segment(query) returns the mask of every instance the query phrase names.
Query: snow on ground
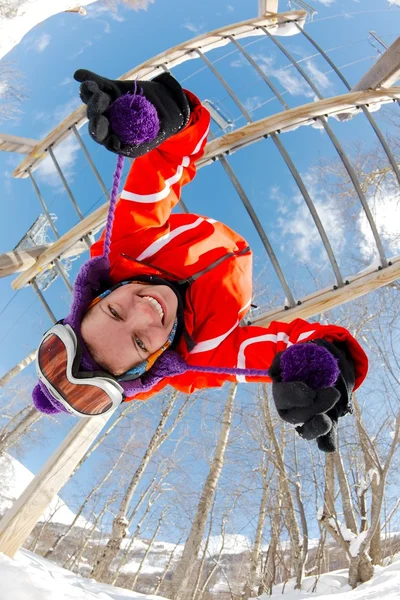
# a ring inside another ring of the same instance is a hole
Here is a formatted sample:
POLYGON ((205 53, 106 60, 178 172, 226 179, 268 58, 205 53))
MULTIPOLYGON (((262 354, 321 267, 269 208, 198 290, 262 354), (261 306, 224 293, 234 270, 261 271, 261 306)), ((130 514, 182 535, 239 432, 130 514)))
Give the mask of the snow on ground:
MULTIPOLYGON (((20 550, 14 560, 0 554, 0 600, 158 600, 162 600, 159 596, 139 594, 120 588, 97 583, 93 580, 82 578, 27 550, 20 550)), ((316 597, 320 600, 331 600, 334 595, 340 600, 398 600, 400 596, 400 555, 397 555, 391 565, 384 567, 377 567, 375 576, 371 581, 359 586, 356 590, 351 590, 347 583, 347 570, 342 570, 322 575, 318 583, 316 593, 312 594, 315 578, 311 577, 305 578, 301 591, 294 591, 294 580, 284 585, 275 586, 272 596, 263 595, 258 600, 311 600, 316 597)), ((222 583, 214 587, 214 591, 225 591, 225 587, 222 583)))
MULTIPOLYGON (((0 22, 0 59, 13 49, 33 27, 52 16, 58 13, 80 6, 85 6, 91 4, 97 0, 12 0, 6 5, 10 7, 10 18, 1 17, 0 22)), ((41 44, 46 44, 46 38, 43 37, 41 44)), ((42 51, 39 45, 38 51, 42 51)), ((82 18, 77 15, 76 18, 82 18)))
POLYGON ((294 590, 294 580, 292 580, 284 586, 282 584, 274 587, 273 592, 271 596, 264 594, 258 600, 297 600, 318 598, 320 600, 329 600, 335 595, 338 600, 399 600, 400 596, 400 555, 397 555, 389 566, 383 567, 375 567, 375 575, 371 581, 361 585, 354 590, 351 589, 347 582, 348 578, 348 571, 344 570, 336 571, 331 573, 323 574, 318 582, 316 592, 312 593, 315 581, 315 577, 308 577, 304 579, 301 591, 294 590))
POLYGON ((83 578, 68 571, 41 557, 26 550, 20 550, 14 560, 0 553, 0 600, 134 600, 163 600, 158 596, 140 594, 105 584, 98 583, 93 580, 83 578))
MULTIPOLYGON (((6 454, 0 458, 0 514, 2 514, 11 507, 14 502, 22 493, 30 482, 33 480, 34 476, 26 467, 17 460, 9 455, 6 454)), ((49 520, 54 523, 60 523, 68 526, 73 520, 75 515, 57 495, 43 514, 40 521, 45 521, 49 520)), ((76 526, 85 527, 88 523, 83 517, 79 517, 76 526)))

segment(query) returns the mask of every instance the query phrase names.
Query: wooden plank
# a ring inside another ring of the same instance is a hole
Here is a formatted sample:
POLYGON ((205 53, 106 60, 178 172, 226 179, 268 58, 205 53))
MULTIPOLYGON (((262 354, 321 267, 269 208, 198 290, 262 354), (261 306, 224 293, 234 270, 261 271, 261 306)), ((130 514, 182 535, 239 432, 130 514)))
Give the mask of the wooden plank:
MULTIPOLYGON (((400 86, 389 90, 358 92, 354 92, 339 96, 310 103, 260 120, 233 131, 212 141, 207 144, 204 155, 197 163, 198 168, 205 166, 214 158, 225 152, 230 151, 262 139, 264 135, 306 123, 318 116, 334 114, 361 104, 392 98, 400 98, 400 86)), ((34 265, 15 279, 12 283, 13 289, 18 289, 28 284, 38 273, 80 239, 89 233, 97 231, 104 225, 107 213, 108 203, 106 203, 80 222, 53 244, 49 250, 44 252, 34 265)))
MULTIPOLYGON (((51 244, 48 245, 36 246, 24 249, 17 249, 0 255, 0 278, 2 278, 17 273, 22 272, 35 265, 37 260, 44 252, 50 250, 51 244)), ((65 258, 74 257, 87 251, 87 244, 84 242, 78 242, 65 251, 60 258, 65 258)))
POLYGON ((221 153, 234 150, 244 145, 258 140, 261 136, 303 125, 320 116, 330 116, 344 112, 360 105, 392 99, 400 99, 400 87, 395 87, 387 90, 372 90, 353 92, 338 96, 317 101, 284 111, 249 124, 239 129, 230 132, 210 142, 206 147, 205 153, 198 163, 199 166, 221 153))
MULTIPOLYGON (((230 34, 234 34, 238 37, 243 37, 253 32, 259 35, 263 35, 263 30, 254 30, 255 26, 260 25, 269 26, 283 24, 290 21, 297 22, 304 22, 306 15, 306 11, 291 11, 282 13, 277 16, 268 15, 261 18, 251 19, 232 25, 227 26, 191 39, 155 56, 121 76, 120 80, 131 80, 137 78, 147 80, 162 72, 161 64, 166 64, 170 68, 185 61, 199 57, 191 51, 195 48, 199 48, 203 52, 207 52, 217 45, 225 45, 231 42, 225 37, 230 34)), ((27 178, 27 169, 36 167, 42 159, 47 148, 51 145, 57 145, 70 135, 70 128, 75 125, 79 128, 87 122, 85 108, 83 104, 67 117, 37 145, 36 149, 14 170, 13 176, 17 178, 27 178)))
POLYGON ((289 322, 296 318, 300 318, 307 319, 374 291, 400 278, 400 256, 396 256, 389 260, 390 265, 380 270, 374 268, 368 269, 354 276, 346 278, 350 283, 339 289, 328 288, 312 293, 301 300, 301 304, 287 310, 280 308, 269 311, 259 316, 253 323, 262 326, 266 326, 272 321, 276 320, 278 321, 289 322))
POLYGON ((278 0, 258 0, 258 16, 261 17, 265 15, 267 13, 278 13, 278 0))
POLYGON ((39 142, 38 140, 31 139, 8 134, 0 133, 0 151, 11 152, 15 152, 24 154, 28 154, 36 147, 39 142))
POLYGON ((352 91, 382 88, 387 88, 391 86, 400 79, 400 36, 381 56, 371 68, 352 89, 352 91))
POLYGON ((3 517, 0 522, 0 551, 12 558, 26 540, 41 516, 50 503, 68 480, 80 460, 85 454, 113 413, 103 416, 99 416, 81 420, 75 425, 62 443, 21 495, 3 517))
POLYGON ((108 201, 81 221, 70 230, 51 245, 38 259, 34 265, 24 272, 12 282, 12 288, 17 289, 28 284, 35 276, 49 265, 54 260, 65 253, 67 249, 79 242, 86 235, 97 232, 105 224, 108 207, 108 201))

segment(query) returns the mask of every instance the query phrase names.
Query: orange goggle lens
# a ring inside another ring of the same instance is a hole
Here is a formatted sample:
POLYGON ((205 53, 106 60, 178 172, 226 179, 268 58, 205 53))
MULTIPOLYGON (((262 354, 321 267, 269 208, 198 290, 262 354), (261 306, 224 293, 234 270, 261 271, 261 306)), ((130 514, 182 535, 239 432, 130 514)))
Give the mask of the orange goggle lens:
POLYGON ((38 352, 38 360, 40 369, 44 377, 60 395, 68 405, 78 412, 85 415, 98 415, 102 414, 111 408, 113 403, 108 394, 103 390, 95 385, 84 383, 80 383, 79 380, 72 382, 68 379, 68 370, 67 349, 63 341, 56 334, 51 334, 41 342, 38 352))

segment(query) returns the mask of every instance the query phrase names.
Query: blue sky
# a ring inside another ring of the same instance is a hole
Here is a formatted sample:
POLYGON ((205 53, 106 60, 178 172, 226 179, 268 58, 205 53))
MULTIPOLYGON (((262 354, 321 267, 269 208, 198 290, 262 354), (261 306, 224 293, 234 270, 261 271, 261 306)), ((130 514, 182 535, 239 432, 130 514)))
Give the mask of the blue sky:
MULTIPOLYGON (((21 118, 16 122, 7 121, 1 125, 2 132, 40 139, 79 105, 78 86, 71 77, 77 68, 87 68, 112 78, 117 77, 148 58, 195 35, 257 15, 257 0, 205 0, 198 2, 183 0, 156 0, 146 11, 134 12, 121 7, 117 14, 104 11, 96 4, 88 7, 88 16, 83 18, 72 14, 58 15, 37 26, 3 60, 13 62, 25 75, 29 98, 24 102, 21 118)), ((307 267, 315 265, 331 281, 321 246, 309 232, 297 189, 270 138, 233 155, 230 161, 255 207, 288 276, 299 293, 312 290, 314 284, 307 267)), ((400 29, 400 9, 383 0, 321 0, 313 3, 319 13, 306 29, 329 54, 353 85, 376 59, 377 51, 368 40, 368 31, 375 30, 387 44, 393 43, 400 29)), ((0 280, 0 374, 4 373, 36 346, 42 333, 49 325, 48 317, 30 289, 23 289, 15 296, 10 278, 0 280)), ((244 209, 219 164, 215 163, 199 171, 196 179, 184 192, 183 198, 190 210, 222 220, 245 235, 253 248, 257 272, 265 262, 264 250, 244 209)), ((322 159, 334 158, 335 151, 324 133, 308 127, 283 135, 282 139, 322 213, 334 247, 344 268, 351 267, 342 251, 347 241, 343 220, 332 208, 334 201, 318 183, 313 167, 322 159)), ((11 173, 22 157, 0 154, 3 217, 0 224, 0 252, 11 251, 41 211, 29 179, 12 180, 11 173)), ((256 120, 281 109, 263 83, 232 48, 222 47, 208 54, 256 120)), ((248 50, 268 72, 291 107, 313 101, 314 95, 265 36, 243 40, 248 50)), ((67 141, 56 152, 64 167, 70 185, 85 215, 105 201, 91 172, 71 142, 67 141)), ((245 124, 237 108, 211 73, 198 61, 189 61, 173 70, 174 76, 203 99, 207 97, 222 107, 238 127, 245 124)), ((304 38, 299 35, 279 39, 301 63, 325 96, 345 93, 344 86, 304 38)), ((36 174, 42 192, 57 217, 57 228, 63 234, 78 220, 56 175, 45 164, 36 174)), ((351 122, 344 124, 333 122, 331 126, 350 155, 353 141, 362 139, 364 148, 375 143, 373 134, 363 117, 359 116, 351 122)), ((49 438, 45 448, 35 447, 25 462, 35 472, 73 422, 67 417, 49 438)), ((115 158, 93 143, 84 129, 80 130, 106 185, 110 185, 115 158)), ((64 317, 68 309, 69 293, 59 280, 44 294, 58 318, 64 317)), ((267 266, 267 280, 273 292, 278 290, 276 277, 267 266)), ((389 121, 380 113, 374 115, 384 131, 389 128, 389 121)), ((357 244, 353 250, 358 259, 368 259, 357 244)), ((72 276, 83 260, 73 263, 72 276)), ((286 8, 286 2, 280 0, 281 11, 286 8)))

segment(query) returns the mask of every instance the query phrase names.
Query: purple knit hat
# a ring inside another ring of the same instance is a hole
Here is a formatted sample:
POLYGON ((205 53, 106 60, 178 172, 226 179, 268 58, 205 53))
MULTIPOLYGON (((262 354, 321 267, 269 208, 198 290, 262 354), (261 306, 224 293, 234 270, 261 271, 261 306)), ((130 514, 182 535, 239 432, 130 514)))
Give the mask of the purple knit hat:
MULTIPOLYGON (((119 155, 114 175, 105 232, 103 255, 89 260, 83 265, 75 281, 73 301, 69 315, 62 322, 73 329, 80 342, 82 350, 81 367, 83 371, 102 371, 101 367, 95 362, 83 342, 80 331, 82 319, 94 299, 113 285, 110 276, 109 256, 114 215, 123 167, 123 156, 119 155)), ((127 143, 137 143, 148 142, 155 138, 159 129, 158 117, 154 106, 145 98, 135 93, 122 96, 109 108, 109 119, 115 132, 117 132, 121 140, 127 143)), ((152 367, 139 378, 128 381, 119 381, 125 396, 131 398, 142 392, 149 392, 161 379, 173 377, 189 371, 229 375, 240 375, 250 377, 268 377, 268 370, 215 367, 188 365, 180 355, 171 350, 166 350, 156 361, 152 367)), ((55 398, 40 380, 33 390, 33 403, 38 410, 47 414, 54 414, 62 411, 68 412, 59 401, 55 398)), ((286 376, 290 378, 290 363, 296 370, 297 362, 289 359, 286 365, 286 376)), ((323 363, 324 358, 319 355, 323 363)))

